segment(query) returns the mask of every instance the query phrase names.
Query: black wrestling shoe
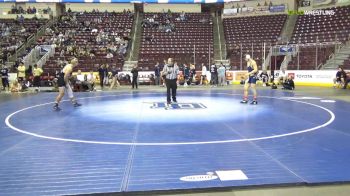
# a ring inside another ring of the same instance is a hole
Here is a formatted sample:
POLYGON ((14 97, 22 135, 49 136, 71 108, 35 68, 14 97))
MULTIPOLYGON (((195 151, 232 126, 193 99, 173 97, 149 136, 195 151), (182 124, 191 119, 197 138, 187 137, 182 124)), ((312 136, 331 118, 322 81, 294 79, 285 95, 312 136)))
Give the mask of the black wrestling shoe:
POLYGON ((54 110, 56 111, 60 111, 62 109, 57 105, 59 104, 55 104, 53 107, 54 110))
POLYGON ((72 105, 75 107, 78 107, 83 105, 77 102, 76 102, 72 105))
POLYGON ((243 100, 239 103, 246 104, 248 103, 248 100, 243 100))
POLYGON ((249 104, 253 105, 257 105, 259 103, 255 100, 254 100, 249 104))
POLYGON ((177 103, 177 100, 173 100, 173 103, 177 103))

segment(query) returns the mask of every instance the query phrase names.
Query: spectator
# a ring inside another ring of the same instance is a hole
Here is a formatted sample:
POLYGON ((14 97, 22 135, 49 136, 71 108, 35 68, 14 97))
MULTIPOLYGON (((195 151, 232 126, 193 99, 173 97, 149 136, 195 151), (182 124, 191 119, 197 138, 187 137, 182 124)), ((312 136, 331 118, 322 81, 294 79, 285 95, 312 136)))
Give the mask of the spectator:
POLYGON ((154 77, 155 83, 154 84, 159 86, 160 84, 160 71, 161 69, 159 65, 159 62, 157 62, 155 66, 154 73, 154 77))
POLYGON ((346 89, 350 81, 350 72, 347 72, 346 74, 346 78, 345 83, 343 89, 346 89))
POLYGON ((33 85, 35 87, 37 88, 35 90, 38 92, 40 92, 41 82, 41 76, 43 72, 43 70, 35 64, 34 66, 33 73, 34 78, 33 85))
POLYGON ((98 70, 100 83, 101 89, 103 89, 104 83, 105 72, 106 68, 105 70, 105 66, 103 63, 98 70))
POLYGON ((268 82, 269 81, 269 77, 266 70, 264 70, 260 75, 260 79, 262 80, 263 84, 263 86, 270 86, 268 82))
POLYGON ((218 79, 218 75, 217 68, 215 64, 212 64, 210 68, 211 77, 211 81, 210 82, 212 86, 216 87, 217 85, 218 79))
POLYGON ((281 89, 294 90, 295 88, 295 87, 293 79, 291 75, 290 76, 289 75, 287 79, 283 84, 283 88, 281 89))
POLYGON ((198 83, 196 78, 196 74, 195 65, 193 64, 191 64, 190 69, 190 77, 191 83, 195 83, 197 86, 198 83))
POLYGON ((187 64, 184 64, 183 74, 184 78, 184 86, 190 85, 191 84, 190 80, 191 82, 190 77, 190 69, 187 64))
POLYGON ((15 80, 12 84, 10 90, 10 92, 20 92, 22 90, 21 87, 21 86, 17 80, 15 80))
POLYGON ((339 66, 338 69, 337 73, 336 74, 336 78, 332 81, 334 81, 334 87, 343 87, 344 89, 346 78, 346 74, 343 68, 339 66))
POLYGON ((207 69, 205 65, 204 64, 203 62, 202 64, 202 69, 201 76, 200 85, 203 85, 203 81, 206 80, 206 75, 207 69))
POLYGON ((87 86, 85 82, 85 78, 83 74, 82 75, 81 70, 78 70, 78 72, 76 76, 76 85, 78 85, 78 90, 80 91, 84 91, 84 86, 87 86))
POLYGON ((111 75, 112 81, 110 87, 110 89, 114 89, 112 88, 116 87, 120 86, 118 79, 118 68, 117 70, 116 66, 113 66, 111 70, 111 75))
POLYGON ((89 74, 87 76, 87 85, 90 92, 94 91, 94 85, 96 78, 92 70, 91 70, 89 74))
POLYGON ((20 82, 24 81, 26 75, 25 73, 26 69, 23 63, 20 63, 20 64, 17 69, 18 73, 17 71, 18 82, 22 83, 20 82))
POLYGON ((0 71, 2 81, 3 89, 4 90, 6 91, 6 86, 8 89, 8 91, 10 91, 9 80, 8 81, 9 74, 8 76, 9 71, 6 65, 3 65, 1 70, 0 71))
POLYGON ((110 52, 112 51, 109 51, 106 56, 107 59, 110 59, 114 57, 114 55, 110 52))
POLYGON ((138 67, 136 64, 131 71, 132 75, 132 88, 133 90, 135 86, 137 90, 138 88, 138 67))
POLYGON ((221 63, 219 68, 218 71, 218 85, 223 86, 225 85, 225 74, 226 70, 224 65, 221 63))

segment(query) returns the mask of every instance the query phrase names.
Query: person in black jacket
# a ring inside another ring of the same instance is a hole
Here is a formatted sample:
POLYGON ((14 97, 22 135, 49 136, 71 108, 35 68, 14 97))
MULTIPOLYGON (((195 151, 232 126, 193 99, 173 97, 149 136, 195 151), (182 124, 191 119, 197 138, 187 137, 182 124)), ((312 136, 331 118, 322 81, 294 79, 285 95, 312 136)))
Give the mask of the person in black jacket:
POLYGON ((133 69, 131 71, 133 79, 132 80, 132 88, 133 90, 135 86, 137 90, 138 88, 138 68, 136 64, 133 69))
POLYGON ((288 76, 287 80, 283 83, 283 88, 281 89, 294 90, 295 88, 294 82, 292 76, 288 76))
POLYGON ((8 81, 9 74, 8 76, 9 70, 6 65, 3 65, 2 69, 0 71, 1 78, 2 80, 3 90, 7 91, 6 90, 6 86, 8 89, 8 91, 10 91, 9 80, 8 81))
POLYGON ((100 78, 100 84, 102 90, 103 88, 103 82, 105 78, 105 65, 102 64, 100 67, 99 69, 98 67, 98 74, 100 78))

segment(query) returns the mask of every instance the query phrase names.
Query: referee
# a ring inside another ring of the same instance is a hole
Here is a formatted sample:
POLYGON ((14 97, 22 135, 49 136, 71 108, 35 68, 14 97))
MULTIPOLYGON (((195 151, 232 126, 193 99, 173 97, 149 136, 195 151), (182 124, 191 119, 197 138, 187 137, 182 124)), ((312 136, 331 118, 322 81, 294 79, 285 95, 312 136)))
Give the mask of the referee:
POLYGON ((164 67, 162 73, 162 75, 165 79, 167 90, 167 104, 171 104, 170 93, 170 88, 171 90, 172 98, 173 102, 177 102, 176 98, 177 82, 177 77, 179 73, 179 69, 177 65, 174 65, 174 63, 173 58, 170 58, 169 57, 168 62, 164 67))

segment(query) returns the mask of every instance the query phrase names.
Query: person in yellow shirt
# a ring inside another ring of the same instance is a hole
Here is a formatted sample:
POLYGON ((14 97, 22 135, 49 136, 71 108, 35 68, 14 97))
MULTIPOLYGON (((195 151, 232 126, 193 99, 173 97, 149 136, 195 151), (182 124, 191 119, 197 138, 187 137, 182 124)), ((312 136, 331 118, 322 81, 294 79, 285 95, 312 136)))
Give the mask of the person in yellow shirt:
POLYGON ((18 76, 18 82, 22 83, 20 82, 24 81, 25 77, 25 67, 23 63, 20 63, 20 64, 17 69, 18 71, 17 78, 18 76))
POLYGON ((35 91, 40 92, 41 82, 41 76, 43 72, 43 70, 35 64, 34 66, 33 73, 34 78, 33 82, 33 86, 36 87, 35 91))

